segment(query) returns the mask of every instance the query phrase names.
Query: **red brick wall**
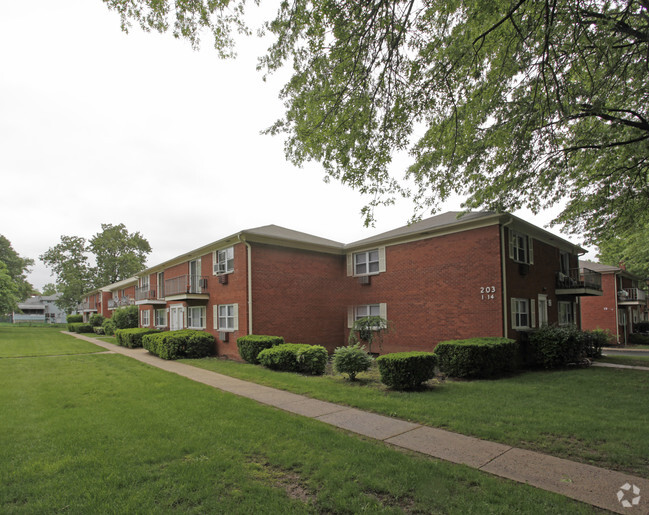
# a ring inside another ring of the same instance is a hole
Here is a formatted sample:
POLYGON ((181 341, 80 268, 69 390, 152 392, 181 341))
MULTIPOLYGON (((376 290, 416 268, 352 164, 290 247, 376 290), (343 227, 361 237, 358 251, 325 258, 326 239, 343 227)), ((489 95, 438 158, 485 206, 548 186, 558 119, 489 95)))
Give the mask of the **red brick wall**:
MULTIPOLYGON (((512 338, 518 338, 518 332, 512 328, 513 324, 510 298, 525 298, 535 301, 535 312, 534 316, 537 328, 539 323, 538 316, 538 294, 546 294, 549 302, 548 309, 548 325, 558 324, 559 310, 558 301, 566 301, 576 303, 575 319, 578 326, 580 322, 579 309, 579 301, 575 295, 556 295, 556 275, 560 268, 560 249, 535 239, 533 241, 533 257, 534 263, 527 267, 523 266, 509 257, 509 229, 505 227, 505 255, 507 284, 508 336, 512 338)), ((578 256, 572 255, 570 259, 570 268, 578 268, 578 256)))
POLYGON ((603 296, 595 296, 583 297, 580 302, 582 318, 582 328, 586 330, 602 329, 607 330, 617 339, 618 337, 618 330, 616 316, 617 303, 616 300, 617 295, 616 274, 602 274, 602 284, 603 296))
POLYGON ((338 346, 345 345, 346 306, 342 300, 345 295, 343 288, 345 277, 345 263, 344 256, 304 251, 273 246, 252 244, 252 267, 253 333, 283 336, 287 342, 323 345, 331 352, 338 346))
POLYGON ((431 351, 439 341, 486 336, 502 336, 502 294, 499 227, 493 226, 394 246, 386 247, 386 272, 371 277, 371 285, 361 285, 356 277, 345 277, 345 304, 349 306, 380 303, 387 303, 387 319, 392 322, 392 330, 385 336, 380 349, 374 344, 371 351, 383 353, 416 350, 431 351), (494 299, 484 298, 480 288, 495 287, 494 299))

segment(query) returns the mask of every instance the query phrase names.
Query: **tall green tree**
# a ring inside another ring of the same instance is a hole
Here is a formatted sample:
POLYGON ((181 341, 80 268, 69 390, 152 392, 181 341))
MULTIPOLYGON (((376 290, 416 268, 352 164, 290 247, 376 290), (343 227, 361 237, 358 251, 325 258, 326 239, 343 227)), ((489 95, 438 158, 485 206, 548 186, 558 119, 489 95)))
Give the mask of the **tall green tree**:
POLYGON ((27 281, 27 274, 34 263, 33 259, 21 257, 13 248, 10 241, 4 236, 0 234, 0 260, 6 265, 6 272, 11 279, 16 284, 18 301, 24 300, 30 296, 34 290, 33 286, 27 281))
POLYGON ((144 268, 146 257, 151 251, 148 241, 138 232, 132 234, 128 232, 123 224, 116 225, 102 224, 102 231, 96 234, 89 240, 76 236, 61 236, 61 242, 47 250, 40 258, 43 263, 51 269, 56 278, 56 286, 61 295, 56 304, 68 312, 74 310, 81 300, 84 293, 94 288, 104 286, 132 276, 144 268))
POLYGON ((116 225, 106 224, 101 224, 102 231, 96 234, 89 240, 87 249, 95 256, 96 266, 94 270, 94 285, 99 286, 107 285, 132 276, 144 268, 147 256, 151 251, 150 243, 139 232, 129 233, 123 224, 116 225))
POLYGON ((58 291, 56 284, 52 283, 48 283, 43 286, 41 294, 42 293, 43 296, 50 296, 55 295, 58 291))
POLYGON ((16 282, 12 278, 6 265, 3 261, 0 261, 0 315, 2 315, 10 313, 17 309, 17 305, 20 300, 19 288, 16 282))
POLYGON ((620 233, 612 238, 598 243, 599 252, 597 257, 601 263, 616 266, 623 262, 627 270, 643 278, 649 278, 649 224, 620 233))
MULTIPOLYGON (((418 213, 435 210, 454 193, 466 196, 465 207, 509 211, 528 206, 534 213, 560 202, 565 207, 555 222, 574 232, 584 232, 590 243, 649 221, 649 0, 391 0, 297 0, 281 2, 275 17, 264 27, 275 39, 258 67, 270 73, 289 63, 294 73, 281 92, 287 111, 267 132, 286 135, 286 156, 298 165, 310 160, 321 161, 327 175, 371 197, 364 209, 367 224, 372 222, 374 206, 391 203, 399 194, 413 199, 418 213), (408 150, 413 162, 402 174, 391 169, 393 155, 408 150)), ((245 30, 244 0, 187 0, 183 2, 136 0, 103 0, 121 14, 124 28, 135 21, 147 30, 172 31, 175 36, 188 38, 195 47, 203 30, 210 29, 220 55, 230 55, 234 30, 245 30)))

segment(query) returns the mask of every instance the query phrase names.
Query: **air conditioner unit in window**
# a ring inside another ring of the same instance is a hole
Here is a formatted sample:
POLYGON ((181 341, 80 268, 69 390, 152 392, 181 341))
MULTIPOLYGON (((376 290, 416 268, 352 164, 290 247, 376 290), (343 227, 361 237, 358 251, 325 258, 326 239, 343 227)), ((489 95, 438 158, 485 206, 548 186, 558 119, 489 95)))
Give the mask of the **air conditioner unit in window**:
POLYGON ((218 336, 219 334, 219 340, 220 340, 227 343, 229 340, 229 334, 231 333, 224 331, 219 331, 218 336))
POLYGON ((366 276, 362 276, 358 277, 358 279, 359 283, 363 285, 367 285, 371 284, 371 276, 367 275, 366 276))
POLYGON ((228 284, 228 274, 218 275, 218 282, 221 284, 228 284))

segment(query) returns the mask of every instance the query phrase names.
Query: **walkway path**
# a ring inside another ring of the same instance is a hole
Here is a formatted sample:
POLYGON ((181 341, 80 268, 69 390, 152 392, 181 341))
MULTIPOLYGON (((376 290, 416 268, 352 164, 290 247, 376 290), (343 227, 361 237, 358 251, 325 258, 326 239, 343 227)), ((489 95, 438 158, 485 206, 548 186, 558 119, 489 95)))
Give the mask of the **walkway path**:
POLYGON ((331 403, 260 385, 174 361, 163 360, 142 349, 128 349, 93 338, 72 333, 67 333, 115 352, 204 384, 296 414, 304 416, 402 448, 418 452, 435 458, 466 465, 496 475, 560 494, 613 512, 629 514, 649 514, 649 480, 620 472, 613 471, 484 440, 331 403), (640 489, 640 499, 637 505, 625 508, 617 496, 623 494, 622 501, 633 501, 633 486, 640 489))

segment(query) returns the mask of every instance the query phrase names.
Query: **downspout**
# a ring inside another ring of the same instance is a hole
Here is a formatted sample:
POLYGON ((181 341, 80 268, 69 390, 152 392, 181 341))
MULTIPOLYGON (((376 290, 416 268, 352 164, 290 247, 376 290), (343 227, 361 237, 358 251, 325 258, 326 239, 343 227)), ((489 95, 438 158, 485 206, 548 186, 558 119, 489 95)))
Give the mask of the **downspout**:
POLYGON ((502 290, 503 320, 503 336, 508 339, 508 325, 507 292, 506 269, 506 258, 505 235, 505 227, 510 225, 513 221, 513 217, 510 216, 509 221, 501 225, 500 224, 501 240, 501 268, 502 290))
POLYGON ((243 243, 247 249, 247 299, 248 327, 247 332, 249 335, 253 333, 252 326, 253 328, 252 319, 252 311, 253 307, 252 302, 252 278, 251 274, 252 270, 251 263, 251 246, 240 233, 238 236, 239 241, 243 243))

